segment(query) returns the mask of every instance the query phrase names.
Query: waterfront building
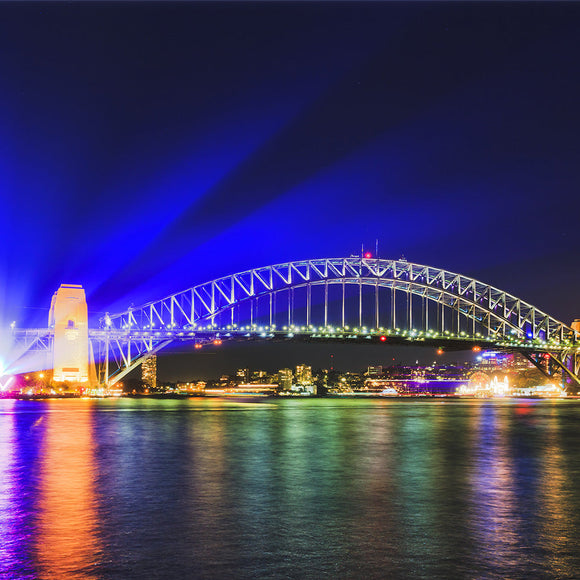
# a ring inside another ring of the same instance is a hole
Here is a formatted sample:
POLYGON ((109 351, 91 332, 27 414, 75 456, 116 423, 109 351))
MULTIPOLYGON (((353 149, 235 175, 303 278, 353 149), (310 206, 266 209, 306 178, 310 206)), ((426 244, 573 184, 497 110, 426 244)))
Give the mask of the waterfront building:
POLYGON ((521 355, 516 353, 506 353, 489 351, 483 353, 477 357, 477 363, 475 368, 484 372, 491 372, 499 370, 510 370, 519 371, 534 368, 533 364, 531 363, 521 355))
POLYGON ((268 374, 267 371, 262 370, 258 370, 251 373, 251 382, 254 383, 263 383, 265 378, 267 378, 268 374))
POLYGON ((385 391, 389 391, 391 395, 392 393, 393 390, 396 395, 398 392, 393 384, 394 382, 396 385, 396 382, 388 379, 374 378, 370 377, 365 380, 363 388, 364 392, 371 393, 380 394, 385 391))
POLYGON ((202 394, 206 386, 206 381, 196 381, 198 382, 177 383, 173 391, 178 393, 193 394, 202 394))
POLYGON ((281 390, 289 390, 292 388, 293 380, 293 373, 291 369, 286 368, 278 370, 279 383, 281 390))
POLYGON ((383 373, 383 367, 380 365, 376 366, 368 366, 367 371, 365 374, 369 377, 376 378, 381 377, 383 373))
POLYGON ((142 380, 144 385, 151 390, 155 390, 157 386, 157 357, 154 353, 146 359, 142 364, 142 380))
POLYGON ((297 385, 308 385, 312 384, 312 370, 311 366, 303 365, 298 365, 295 372, 296 382, 297 385))
POLYGON ((218 386, 205 388, 204 393, 205 395, 214 396, 246 396, 250 395, 259 396, 275 395, 279 391, 279 386, 276 384, 262 383, 264 384, 250 383, 248 384, 241 384, 234 386, 218 386))

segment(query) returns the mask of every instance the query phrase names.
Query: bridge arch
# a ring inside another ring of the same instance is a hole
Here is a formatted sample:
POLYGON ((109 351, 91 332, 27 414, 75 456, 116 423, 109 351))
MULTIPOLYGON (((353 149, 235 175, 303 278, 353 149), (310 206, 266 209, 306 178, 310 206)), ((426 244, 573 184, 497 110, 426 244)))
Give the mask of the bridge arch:
MULTIPOLYGON (((384 296, 380 297, 377 312, 389 311, 391 326, 396 327, 396 303, 397 293, 418 297, 443 307, 452 309, 481 327, 481 334, 495 337, 512 334, 525 339, 559 342, 573 339, 574 333, 570 327, 517 297, 474 279, 453 272, 399 260, 369 259, 357 257, 343 258, 311 260, 279 264, 238 273, 195 286, 162 299, 103 319, 103 326, 120 329, 191 328, 204 321, 211 321, 222 329, 224 324, 216 324, 217 319, 245 303, 257 302, 264 298, 300 290, 339 285, 391 290, 395 297, 395 307, 390 303, 385 305, 384 296)), ((310 315, 315 304, 311 296, 306 296, 304 304, 291 304, 290 310, 301 307, 304 311, 303 325, 310 325, 310 315)), ((348 323, 352 326, 357 320, 330 321, 335 325, 348 323)), ((328 309, 328 299, 323 305, 319 299, 318 305, 328 309)), ((357 312, 359 321, 362 313, 360 308, 357 312)), ((273 312, 270 325, 275 324, 273 312)))
MULTIPOLYGON (((299 332, 314 336, 333 336, 347 332, 375 335, 382 333, 407 336, 411 340, 428 337, 432 339, 468 339, 497 347, 568 351, 574 348, 576 335, 572 328, 519 298, 475 279, 445 270, 406 261, 351 256, 346 258, 329 258, 289 262, 249 270, 216 279, 114 315, 108 315, 101 320, 101 338, 106 341, 107 359, 111 348, 117 355, 117 377, 128 372, 148 356, 175 340, 208 340, 217 336, 233 337, 252 333, 270 337, 299 332), (130 350, 122 350, 127 343, 130 350)), ((560 361, 562 369, 568 364, 560 361)))

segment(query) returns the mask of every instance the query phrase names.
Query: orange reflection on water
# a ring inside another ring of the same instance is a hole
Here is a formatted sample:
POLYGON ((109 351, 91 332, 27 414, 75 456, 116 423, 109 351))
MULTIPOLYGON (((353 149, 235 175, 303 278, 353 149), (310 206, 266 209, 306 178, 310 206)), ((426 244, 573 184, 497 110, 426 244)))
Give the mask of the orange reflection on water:
POLYGON ((42 577, 51 578, 69 577, 80 578, 92 578, 97 576, 92 570, 99 548, 99 544, 96 534, 98 522, 95 492, 95 474, 94 450, 91 421, 91 404, 87 401, 51 401, 50 411, 45 415, 47 421, 41 472, 38 532, 38 539, 36 549, 37 563, 42 577))

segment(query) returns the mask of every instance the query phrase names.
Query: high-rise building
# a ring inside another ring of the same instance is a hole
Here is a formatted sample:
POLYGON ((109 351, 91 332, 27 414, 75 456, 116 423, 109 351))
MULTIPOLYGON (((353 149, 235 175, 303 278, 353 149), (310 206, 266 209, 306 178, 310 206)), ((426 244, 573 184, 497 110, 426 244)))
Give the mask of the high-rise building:
POLYGON ((293 373, 291 369, 286 368, 284 369, 280 369, 278 373, 279 379, 279 385, 282 390, 290 390, 292 387, 293 373))
POLYGON ((242 369, 238 369, 236 372, 236 382, 241 383, 248 383, 250 378, 250 372, 248 368, 244 368, 242 369))
POLYGON ((142 366, 142 380, 145 386, 150 389, 155 390, 157 385, 157 356, 153 354, 143 361, 142 366))
POLYGON ((296 380, 296 385, 308 385, 312 384, 312 370, 311 366, 303 365, 298 365, 296 368, 296 374, 295 372, 296 380))

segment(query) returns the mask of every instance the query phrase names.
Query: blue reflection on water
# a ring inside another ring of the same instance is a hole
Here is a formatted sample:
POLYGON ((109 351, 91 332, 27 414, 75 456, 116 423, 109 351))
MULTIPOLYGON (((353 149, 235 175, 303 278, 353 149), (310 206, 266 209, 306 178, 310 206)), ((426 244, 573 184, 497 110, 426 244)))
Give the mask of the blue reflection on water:
POLYGON ((44 431, 44 416, 41 408, 37 407, 33 408, 26 403, 10 400, 0 400, 0 577, 13 578, 36 578, 33 550, 36 530, 35 514, 37 506, 37 494, 39 487, 39 444, 42 440, 44 431))

